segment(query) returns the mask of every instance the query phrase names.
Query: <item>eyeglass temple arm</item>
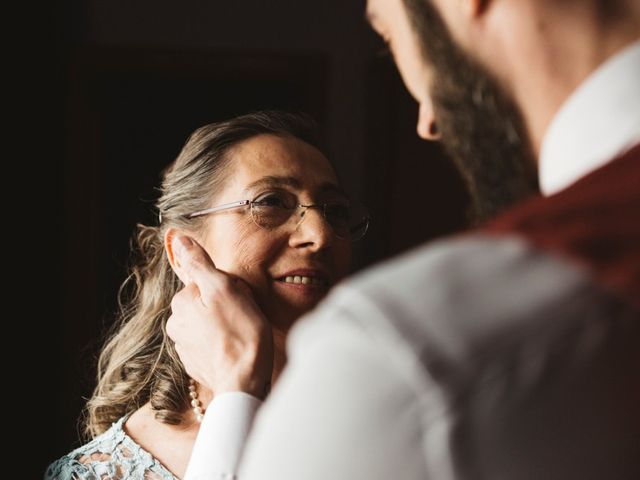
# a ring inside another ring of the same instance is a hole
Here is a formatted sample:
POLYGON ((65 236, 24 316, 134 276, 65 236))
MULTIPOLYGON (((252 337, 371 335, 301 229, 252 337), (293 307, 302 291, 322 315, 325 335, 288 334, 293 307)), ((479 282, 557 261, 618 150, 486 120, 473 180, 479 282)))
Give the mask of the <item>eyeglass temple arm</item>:
POLYGON ((243 200, 226 204, 194 212, 186 215, 187 218, 193 218, 225 210, 239 207, 247 205, 251 203, 249 200, 243 200))

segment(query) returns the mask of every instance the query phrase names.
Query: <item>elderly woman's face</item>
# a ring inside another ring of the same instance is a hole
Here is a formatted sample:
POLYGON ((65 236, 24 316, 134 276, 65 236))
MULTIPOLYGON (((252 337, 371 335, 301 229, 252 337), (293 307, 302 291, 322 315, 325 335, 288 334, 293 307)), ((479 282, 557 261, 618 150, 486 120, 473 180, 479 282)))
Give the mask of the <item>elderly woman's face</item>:
MULTIPOLYGON (((200 240, 218 269, 239 276, 251 286, 258 303, 274 326, 287 328, 302 314, 316 305, 332 286, 347 274, 351 251, 350 240, 336 237, 319 209, 295 210, 291 219, 280 226, 265 228, 255 223, 250 207, 220 211, 207 217, 204 235, 200 240)), ((224 187, 211 202, 212 206, 244 200, 259 201, 270 204, 285 196, 293 194, 299 204, 313 204, 344 201, 345 197, 338 186, 334 171, 326 158, 315 148, 296 138, 271 135, 260 135, 244 141, 230 150, 229 175, 224 187)))

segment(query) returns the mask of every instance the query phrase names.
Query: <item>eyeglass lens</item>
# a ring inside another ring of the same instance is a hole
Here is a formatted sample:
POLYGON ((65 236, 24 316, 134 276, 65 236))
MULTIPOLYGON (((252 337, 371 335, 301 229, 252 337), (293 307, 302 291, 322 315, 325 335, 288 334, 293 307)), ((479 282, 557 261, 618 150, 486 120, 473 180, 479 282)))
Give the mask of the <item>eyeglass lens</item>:
MULTIPOLYGON (((309 208, 317 209, 323 216, 332 228, 337 237, 354 241, 360 239, 367 231, 369 220, 366 210, 358 203, 345 200, 335 200, 308 207, 300 214, 302 219, 309 208)), ((298 206, 298 201, 296 196, 289 192, 273 192, 262 196, 251 202, 251 212, 254 222, 259 226, 266 229, 276 228, 286 223, 297 210, 298 206)))

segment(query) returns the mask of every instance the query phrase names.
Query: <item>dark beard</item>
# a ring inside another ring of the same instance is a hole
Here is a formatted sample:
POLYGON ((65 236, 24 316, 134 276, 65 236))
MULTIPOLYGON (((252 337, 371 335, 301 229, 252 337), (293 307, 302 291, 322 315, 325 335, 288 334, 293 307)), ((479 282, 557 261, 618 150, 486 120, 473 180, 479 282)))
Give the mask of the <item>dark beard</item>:
POLYGON ((481 222, 495 216, 507 208, 539 191, 534 155, 518 108, 488 71, 467 55, 453 40, 441 17, 429 0, 403 0, 425 59, 435 72, 430 95, 432 100, 437 127, 441 135, 444 148, 453 159, 465 180, 472 200, 472 217, 475 222, 481 222))

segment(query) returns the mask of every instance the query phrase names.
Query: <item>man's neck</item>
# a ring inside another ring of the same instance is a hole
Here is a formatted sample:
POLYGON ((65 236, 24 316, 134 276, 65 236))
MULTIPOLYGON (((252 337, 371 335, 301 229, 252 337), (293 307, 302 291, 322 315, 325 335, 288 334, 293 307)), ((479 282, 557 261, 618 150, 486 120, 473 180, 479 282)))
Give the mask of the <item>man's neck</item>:
MULTIPOLYGON (((552 11, 547 14, 539 12, 540 21, 536 23, 535 31, 531 30, 525 37, 530 45, 523 45, 521 50, 533 53, 520 59, 508 81, 513 87, 513 93, 524 114, 526 124, 537 156, 539 155, 542 142, 549 125, 560 108, 573 92, 604 62, 640 38, 640 2, 630 2, 626 13, 621 10, 611 18, 606 18, 594 5, 598 2, 593 2, 592 7, 587 7, 552 11)), ((527 19, 528 26, 535 23, 527 19)))

